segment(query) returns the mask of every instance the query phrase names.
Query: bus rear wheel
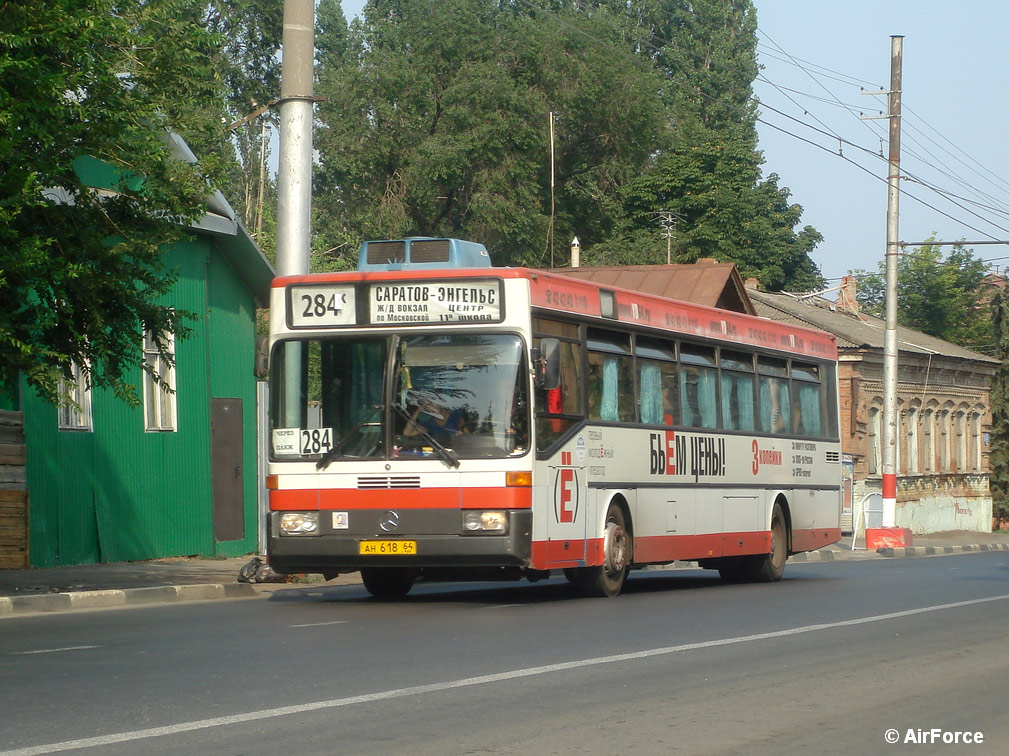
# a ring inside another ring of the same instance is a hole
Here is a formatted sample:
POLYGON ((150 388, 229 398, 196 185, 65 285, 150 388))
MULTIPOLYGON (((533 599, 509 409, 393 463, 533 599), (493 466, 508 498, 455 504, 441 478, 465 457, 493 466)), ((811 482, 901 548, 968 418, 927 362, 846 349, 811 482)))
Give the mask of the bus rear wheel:
POLYGON ((404 597, 411 589, 415 579, 414 571, 401 567, 373 567, 360 569, 363 584, 368 592, 377 599, 396 599, 404 597))
POLYGON ((617 505, 611 504, 607 513, 606 526, 604 532, 603 547, 604 565, 565 570, 565 575, 582 595, 594 597, 612 597, 618 595, 622 589, 629 570, 631 558, 631 538, 626 526, 623 510, 617 505))
POLYGON ((765 555, 733 557, 727 557, 719 561, 717 568, 723 581, 731 583, 748 582, 775 582, 780 580, 783 574, 787 557, 787 525, 780 506, 776 503, 772 512, 771 529, 771 547, 769 553, 765 555))
POLYGON ((786 522, 780 506, 776 503, 772 512, 771 525, 771 548, 769 553, 755 558, 753 565, 752 578, 755 582, 776 582, 780 580, 783 574, 787 558, 788 538, 786 522))

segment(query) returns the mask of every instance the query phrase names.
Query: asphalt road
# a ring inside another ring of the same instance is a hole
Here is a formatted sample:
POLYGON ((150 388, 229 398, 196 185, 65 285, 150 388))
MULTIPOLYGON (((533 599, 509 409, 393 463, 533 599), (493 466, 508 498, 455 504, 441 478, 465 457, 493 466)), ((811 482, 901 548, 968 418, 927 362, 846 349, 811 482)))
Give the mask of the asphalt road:
POLYGON ((317 587, 256 599, 8 618, 0 626, 0 756, 12 753, 159 754, 399 754, 441 756, 460 754, 746 754, 944 752, 1003 753, 1009 736, 1006 639, 1009 622, 1009 554, 999 552, 928 558, 789 565, 781 584, 728 586, 704 571, 647 572, 633 575, 624 594, 616 599, 573 599, 563 579, 536 584, 418 585, 405 602, 383 603, 369 599, 361 586, 317 587), (981 744, 943 744, 958 733, 981 734, 981 744), (896 731, 897 745, 885 742, 889 729, 896 731))

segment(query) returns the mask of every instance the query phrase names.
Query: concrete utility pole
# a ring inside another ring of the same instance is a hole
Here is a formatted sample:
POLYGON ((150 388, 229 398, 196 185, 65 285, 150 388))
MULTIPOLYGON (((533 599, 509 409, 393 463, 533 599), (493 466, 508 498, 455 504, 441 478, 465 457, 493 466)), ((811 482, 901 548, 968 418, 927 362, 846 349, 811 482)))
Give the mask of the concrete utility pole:
POLYGON ((884 528, 896 527, 896 458, 898 425, 897 410, 898 357, 897 338, 897 279, 899 248, 899 198, 902 64, 902 35, 892 35, 891 40, 891 76, 888 100, 889 134, 887 232, 885 260, 886 298, 883 382, 884 386, 884 413, 881 444, 883 466, 882 485, 883 505, 882 524, 884 528))
MULTIPOLYGON (((283 20, 283 48, 280 108, 280 143, 278 175, 277 259, 276 270, 278 276, 307 274, 310 267, 310 248, 313 97, 314 31, 314 0, 285 0, 283 20)), ((293 343, 285 353, 285 367, 288 390, 283 400, 286 427, 301 427, 300 385, 301 381, 302 345, 293 343)))
POLYGON ((282 76, 280 104, 280 142, 278 176, 277 259, 277 275, 285 275, 309 273, 310 241, 312 150, 314 34, 314 0, 284 0, 282 76))

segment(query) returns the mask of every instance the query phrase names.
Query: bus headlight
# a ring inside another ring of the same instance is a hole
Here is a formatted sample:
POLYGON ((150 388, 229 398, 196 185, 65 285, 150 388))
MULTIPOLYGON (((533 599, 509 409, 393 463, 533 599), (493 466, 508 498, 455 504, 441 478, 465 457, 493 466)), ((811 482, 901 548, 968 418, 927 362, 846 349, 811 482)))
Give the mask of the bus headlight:
POLYGON ((319 520, 319 516, 318 512, 286 512, 281 515, 279 526, 281 535, 313 535, 318 532, 319 520))
POLYGON ((507 532, 507 513, 502 511, 465 511, 463 515, 463 533, 488 533, 501 534, 507 532))

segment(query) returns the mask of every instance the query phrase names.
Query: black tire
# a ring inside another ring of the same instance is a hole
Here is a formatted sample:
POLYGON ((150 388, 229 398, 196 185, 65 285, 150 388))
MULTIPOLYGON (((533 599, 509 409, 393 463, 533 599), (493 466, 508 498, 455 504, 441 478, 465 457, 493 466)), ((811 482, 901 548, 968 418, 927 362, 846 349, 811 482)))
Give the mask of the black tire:
POLYGON ((575 586, 581 595, 593 597, 613 597, 619 594, 622 589, 630 567, 632 552, 632 538, 626 527, 623 510, 617 504, 611 504, 608 510, 604 535, 604 565, 566 570, 565 575, 575 586))
POLYGON ((768 554, 754 558, 751 575, 751 579, 756 582, 776 582, 780 580, 783 574, 787 558, 788 542, 787 524, 780 506, 776 503, 772 512, 771 525, 771 534, 772 538, 771 549, 768 554))
POLYGON ((377 599, 396 599, 404 597, 411 589, 415 579, 414 571, 401 567, 374 567, 360 569, 363 583, 367 591, 377 599))

